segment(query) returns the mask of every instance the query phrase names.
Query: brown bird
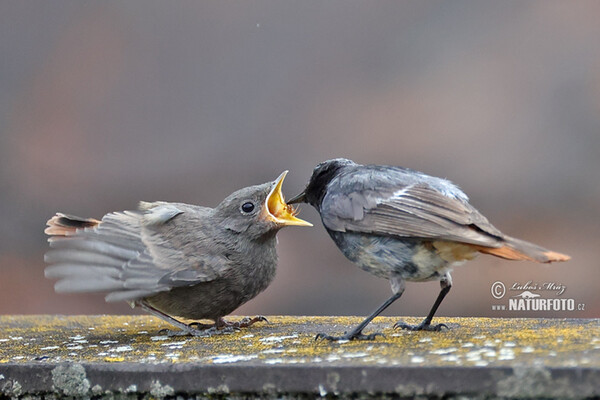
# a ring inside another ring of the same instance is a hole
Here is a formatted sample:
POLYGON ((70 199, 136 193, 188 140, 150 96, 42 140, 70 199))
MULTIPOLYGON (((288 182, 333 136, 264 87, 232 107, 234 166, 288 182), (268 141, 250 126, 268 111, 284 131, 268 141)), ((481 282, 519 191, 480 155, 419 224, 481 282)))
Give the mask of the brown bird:
POLYGON ((287 170, 275 181, 238 190, 226 198, 215 208, 168 202, 140 202, 139 210, 109 213, 100 220, 81 218, 58 213, 48 221, 46 231, 51 249, 44 257, 49 265, 45 271, 46 277, 59 279, 55 285, 56 292, 106 292, 106 301, 125 301, 163 319, 182 330, 168 334, 206 335, 206 328, 244 327, 264 318, 258 317, 234 323, 225 321, 223 317, 265 290, 274 278, 277 263, 276 244, 276 232, 288 225, 311 226, 311 224, 295 217, 295 210, 286 204, 281 189, 287 170), (215 325, 187 324, 179 321, 175 317, 197 320, 207 319, 215 321, 215 325))
POLYGON ((480 252, 511 260, 524 260, 540 262, 567 261, 570 257, 504 234, 497 229, 477 210, 469 204, 467 196, 450 181, 402 167, 357 164, 347 159, 332 159, 317 165, 304 191, 287 203, 309 203, 319 212, 325 228, 343 254, 362 269, 390 281, 393 295, 352 331, 339 337, 319 333, 318 337, 333 340, 372 339, 379 334, 364 335, 362 331, 368 323, 402 295, 406 281, 440 281, 441 290, 428 315, 421 324, 414 326, 399 322, 394 327, 413 330, 440 330, 445 324, 431 325, 433 316, 452 285, 450 272, 453 266, 472 259, 480 252))

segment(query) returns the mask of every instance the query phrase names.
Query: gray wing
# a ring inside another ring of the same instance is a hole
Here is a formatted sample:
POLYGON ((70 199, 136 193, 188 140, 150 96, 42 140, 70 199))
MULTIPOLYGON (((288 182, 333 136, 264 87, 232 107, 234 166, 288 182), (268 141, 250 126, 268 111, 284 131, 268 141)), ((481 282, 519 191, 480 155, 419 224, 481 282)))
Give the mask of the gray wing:
MULTIPOLYGON (((49 221, 49 232, 59 231, 63 235, 49 237, 51 249, 44 258, 50 264, 45 271, 46 277, 59 279, 55 286, 56 292, 107 292, 106 301, 133 300, 149 296, 179 286, 187 286, 215 279, 227 269, 227 261, 216 249, 203 251, 209 239, 197 225, 202 223, 210 209, 181 204, 159 203, 141 203, 141 211, 128 211, 108 214, 94 225, 65 231, 54 228, 51 223, 56 217, 49 221)), ((67 219, 66 225, 75 225, 72 218, 59 213, 58 218, 67 219)))
POLYGON ((324 225, 329 229, 336 231, 350 231, 392 236, 454 241, 491 247, 501 247, 504 235, 490 223, 485 217, 469 204, 467 196, 449 181, 406 170, 392 170, 385 174, 373 174, 363 175, 358 181, 351 179, 337 179, 332 181, 330 189, 321 204, 321 215, 324 225))

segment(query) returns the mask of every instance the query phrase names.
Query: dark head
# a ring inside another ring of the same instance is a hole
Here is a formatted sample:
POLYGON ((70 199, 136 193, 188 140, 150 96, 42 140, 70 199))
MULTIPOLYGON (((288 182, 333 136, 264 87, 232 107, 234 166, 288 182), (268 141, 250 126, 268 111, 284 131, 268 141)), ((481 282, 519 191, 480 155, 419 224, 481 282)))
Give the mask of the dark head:
POLYGON ((295 217, 296 213, 292 206, 285 203, 281 188, 287 171, 284 171, 275 181, 259 185, 243 188, 233 193, 223 200, 214 210, 215 216, 219 217, 220 225, 234 232, 243 233, 250 238, 257 238, 269 234, 273 234, 283 227, 288 225, 313 226, 310 223, 295 217))
POLYGON ((343 167, 351 165, 356 165, 353 161, 343 158, 337 158, 335 159, 325 161, 317 165, 314 169, 311 177, 306 187, 303 192, 288 201, 288 204, 303 203, 309 203, 318 210, 320 209, 320 204, 326 192, 327 186, 343 167))

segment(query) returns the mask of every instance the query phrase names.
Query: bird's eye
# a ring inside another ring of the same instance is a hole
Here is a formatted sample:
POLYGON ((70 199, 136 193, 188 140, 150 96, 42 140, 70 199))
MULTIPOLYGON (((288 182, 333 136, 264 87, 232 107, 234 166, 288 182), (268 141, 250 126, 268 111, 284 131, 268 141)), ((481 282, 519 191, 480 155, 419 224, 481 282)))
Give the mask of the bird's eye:
POLYGON ((246 213, 250 213, 254 210, 255 206, 254 203, 250 202, 246 202, 242 204, 241 208, 242 212, 246 213))

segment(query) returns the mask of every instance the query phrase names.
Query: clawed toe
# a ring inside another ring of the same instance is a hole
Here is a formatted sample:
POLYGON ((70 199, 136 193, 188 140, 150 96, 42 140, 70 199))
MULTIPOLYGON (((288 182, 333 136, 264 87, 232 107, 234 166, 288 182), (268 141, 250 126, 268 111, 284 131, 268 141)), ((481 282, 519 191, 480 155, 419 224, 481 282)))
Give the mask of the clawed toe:
POLYGON ((440 324, 434 325, 423 323, 416 325, 410 325, 400 321, 393 325, 393 329, 402 329, 414 331, 442 331, 442 327, 443 328, 449 329, 447 325, 442 323, 440 324))
POLYGON ((164 335, 169 337, 190 336, 210 336, 209 330, 200 330, 192 328, 188 328, 190 329, 180 330, 162 329, 157 332, 161 335, 164 335))
POLYGON ((263 316, 257 316, 252 318, 248 317, 245 317, 239 321, 233 322, 226 321, 222 318, 218 323, 218 328, 228 327, 235 329, 246 328, 258 322, 270 322, 263 316))
POLYGON ((265 317, 260 315, 252 318, 248 317, 244 317, 243 319, 238 322, 232 324, 236 324, 238 328, 245 328, 250 326, 258 322, 264 322, 269 323, 268 319, 265 317))
POLYGON ((315 338, 315 340, 341 341, 360 340, 375 340, 378 336, 385 337, 385 335, 379 332, 374 333, 366 335, 361 332, 356 333, 346 334, 342 336, 333 336, 322 333, 318 333, 315 338))

